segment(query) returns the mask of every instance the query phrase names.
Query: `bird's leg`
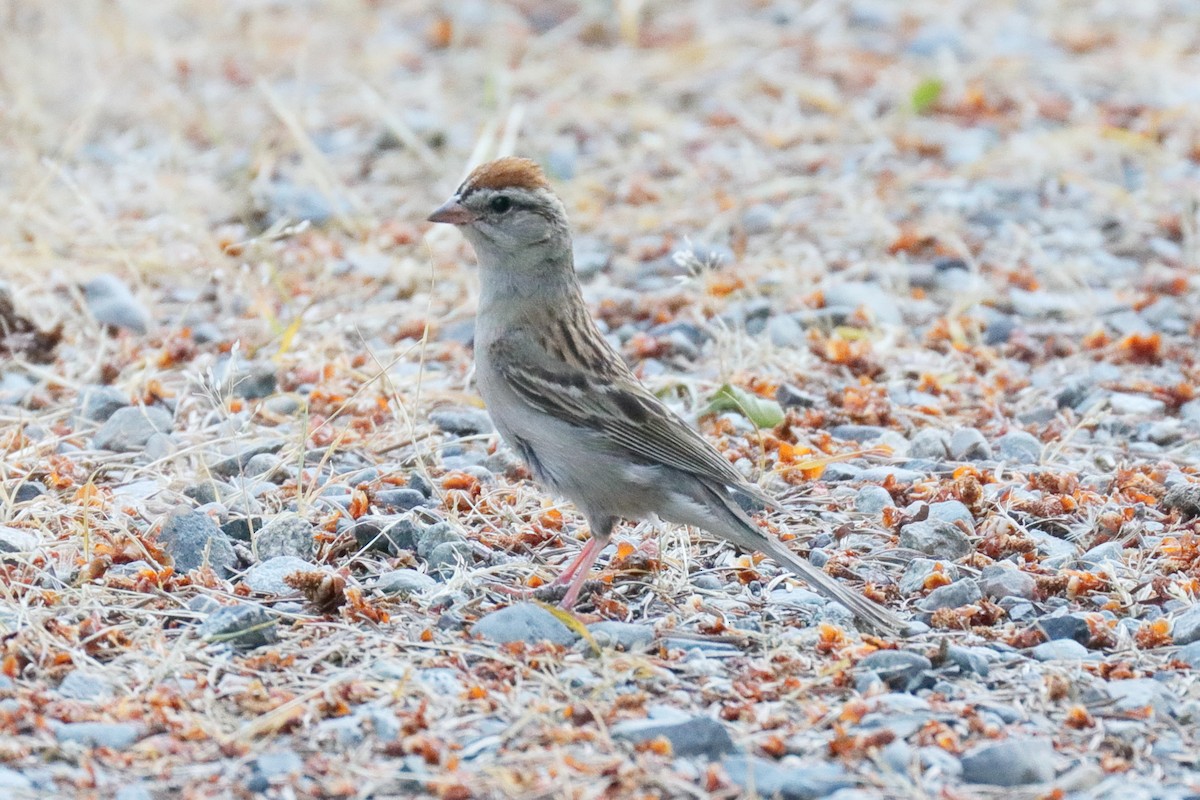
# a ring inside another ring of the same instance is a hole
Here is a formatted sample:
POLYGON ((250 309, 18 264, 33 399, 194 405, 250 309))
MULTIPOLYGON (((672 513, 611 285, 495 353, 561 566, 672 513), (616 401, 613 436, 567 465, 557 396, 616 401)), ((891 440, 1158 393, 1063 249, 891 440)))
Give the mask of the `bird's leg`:
POLYGON ((582 589, 590 574, 591 569, 608 540, 592 537, 581 551, 579 555, 559 577, 557 582, 566 578, 570 580, 569 587, 560 604, 561 608, 568 609, 573 607, 582 589))
POLYGON ((496 586, 497 590, 506 595, 525 598, 533 596, 538 592, 547 587, 559 587, 569 584, 582 565, 586 564, 582 572, 585 577, 602 549, 604 545, 597 539, 590 537, 579 553, 560 573, 556 578, 544 587, 520 589, 511 587, 496 586))

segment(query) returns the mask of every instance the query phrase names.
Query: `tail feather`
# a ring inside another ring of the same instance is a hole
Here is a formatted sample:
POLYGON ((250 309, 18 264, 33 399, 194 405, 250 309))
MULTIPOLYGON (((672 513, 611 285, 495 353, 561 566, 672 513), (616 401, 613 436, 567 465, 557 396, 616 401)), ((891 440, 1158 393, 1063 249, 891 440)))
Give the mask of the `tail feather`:
POLYGON ((848 588, 811 563, 795 554, 782 542, 774 538, 754 524, 732 497, 722 490, 706 486, 710 509, 733 527, 733 531, 711 531, 729 539, 739 546, 764 553, 803 579, 813 588, 831 600, 844 606, 877 633, 896 636, 907 635, 909 624, 881 605, 848 588))

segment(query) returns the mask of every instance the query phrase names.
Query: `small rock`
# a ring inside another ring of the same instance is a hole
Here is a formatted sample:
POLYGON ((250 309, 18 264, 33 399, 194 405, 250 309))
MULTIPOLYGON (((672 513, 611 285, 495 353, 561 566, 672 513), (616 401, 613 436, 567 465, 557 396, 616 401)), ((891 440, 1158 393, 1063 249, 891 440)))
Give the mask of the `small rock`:
POLYGON ((876 284, 851 282, 829 286, 823 293, 826 308, 846 307, 852 311, 864 308, 877 324, 902 325, 903 321, 894 295, 876 284))
POLYGON ((110 386, 96 385, 86 385, 80 392, 76 407, 76 415, 78 419, 98 423, 102 423, 106 421, 117 411, 130 405, 128 395, 110 386))
POLYGON ((1173 642, 1177 645, 1187 645, 1200 641, 1200 604, 1189 608, 1176 618, 1172 625, 1171 633, 1173 642))
POLYGON ((266 453, 277 453, 286 443, 281 439, 271 439, 248 445, 234 455, 220 459, 208 466, 210 472, 222 478, 232 478, 241 474, 251 459, 258 455, 266 453))
POLYGON ((148 329, 150 322, 150 316, 146 309, 134 296, 128 287, 122 280, 111 274, 103 274, 89 281, 83 285, 84 298, 88 309, 94 319, 102 325, 129 330, 138 334, 144 334, 148 329))
POLYGON ((284 595, 296 594, 296 590, 289 586, 284 580, 286 576, 299 572, 308 572, 319 569, 314 563, 292 556, 285 555, 270 558, 249 568, 243 575, 241 581, 243 585, 255 592, 263 594, 284 595))
POLYGON ((786 761, 778 762, 755 756, 735 755, 724 759, 724 769, 729 778, 748 792, 752 790, 757 797, 785 800, 812 800, 826 797, 837 790, 856 785, 856 780, 839 764, 822 760, 796 761, 790 764, 786 761))
POLYGON ((778 315, 769 319, 766 326, 766 333, 769 340, 774 347, 785 349, 791 349, 801 347, 806 341, 806 334, 804 329, 794 317, 789 315, 778 315))
POLYGON ((936 572, 941 572, 953 582, 959 579, 959 570, 954 564, 946 562, 923 558, 914 558, 908 564, 898 583, 898 587, 902 594, 911 595, 921 592, 925 589, 927 579, 936 572))
POLYGON ((424 529, 409 517, 391 517, 368 515, 355 520, 352 530, 359 548, 395 554, 402 550, 415 551, 417 539, 424 529))
POLYGON ((415 548, 418 556, 424 559, 428 559, 435 548, 446 543, 466 543, 466 538, 446 522, 439 522, 427 527, 418 534, 415 548))
POLYGON ((1016 566, 1008 562, 999 562, 984 567, 979 578, 979 585, 984 595, 994 599, 1005 597, 1016 597, 1033 600, 1036 593, 1036 581, 1032 576, 1019 570, 1016 566))
POLYGON ((760 203, 748 207, 743 213, 741 219, 742 228, 746 233, 751 235, 769 232, 773 227, 776 214, 775 208, 769 205, 760 203))
POLYGON ((469 436, 490 433, 494 431, 494 426, 489 415, 481 409, 462 407, 440 408, 429 413, 430 420, 444 432, 454 436, 469 436))
POLYGON ((1110 680, 1105 687, 1107 695, 1115 701, 1114 710, 1121 713, 1141 712, 1150 707, 1156 715, 1170 716, 1180 699, 1173 694, 1164 683, 1151 678, 1132 678, 1124 680, 1110 680))
POLYGON ((855 497, 855 508, 858 512, 866 514, 877 514, 882 512, 884 508, 894 507, 893 499, 890 493, 882 487, 877 485, 866 485, 859 489, 855 497))
POLYGON ((273 643, 279 638, 276 629, 277 617, 264 607, 256 604, 240 604, 222 607, 205 619, 197 629, 200 636, 207 641, 217 643, 228 643, 239 649, 250 649, 273 643))
POLYGON ((1009 787, 1048 782, 1055 778, 1054 749, 1049 742, 1026 738, 1008 740, 985 746, 961 758, 963 770, 962 777, 965 782, 1009 787))
POLYGON ((986 678, 990 673, 989 656, 994 657, 994 653, 986 648, 972 647, 966 647, 955 645, 948 645, 946 652, 946 657, 964 673, 972 673, 986 678))
POLYGON ((1049 640, 1073 640, 1086 647, 1092 636, 1087 616, 1083 614, 1072 613, 1041 617, 1037 624, 1049 640))
POLYGON ((0 525, 0 554, 13 554, 30 552, 37 547, 39 540, 36 535, 27 530, 0 525))
POLYGON ((84 701, 98 701, 110 698, 114 693, 114 688, 111 682, 103 675, 79 669, 74 669, 64 677, 57 690, 59 695, 68 699, 84 701))
POLYGON ((253 761, 252 769, 267 778, 275 778, 302 773, 304 766, 303 759, 292 750, 274 750, 262 754, 253 761))
POLYGON ((598 644, 620 647, 627 651, 640 650, 649 646, 654 640, 655 635, 653 627, 647 625, 606 620, 590 625, 589 630, 593 635, 598 644))
POLYGON ((254 547, 257 556, 262 562, 280 556, 290 556, 306 560, 312 557, 315 551, 316 544, 313 525, 307 520, 294 513, 284 513, 270 520, 254 537, 254 547))
POLYGON ((277 483, 281 483, 290 477, 286 467, 281 459, 274 454, 262 453, 252 457, 245 465, 244 474, 251 477, 259 477, 277 483))
POLYGON ((497 643, 521 642, 534 643, 545 641, 561 645, 571 645, 579 636, 547 610, 536 604, 528 602, 520 602, 491 613, 479 619, 472 628, 472 635, 497 643))
POLYGON ((142 450, 154 434, 171 432, 173 422, 172 415, 163 408, 156 406, 142 406, 117 409, 97 431, 92 440, 92 446, 96 449, 117 452, 132 452, 142 450))
POLYGON ((223 392, 240 398, 254 400, 269 397, 277 391, 278 383, 275 366, 268 362, 249 362, 226 354, 220 358, 213 367, 213 377, 223 392))
POLYGON ((1079 557, 1078 561, 1081 566, 1094 569, 1103 567, 1107 565, 1120 565, 1123 561, 1124 546, 1119 540, 1100 544, 1088 550, 1079 557))
POLYGON ((785 408, 811 408, 822 402, 819 397, 805 392, 794 386, 784 383, 777 388, 775 398, 778 403, 785 408))
POLYGON ((441 575, 449 575, 462 564, 473 564, 473 547, 468 541, 448 541, 440 544, 433 548, 426 560, 430 572, 441 575))
POLYGON ((181 574, 189 572, 207 564, 221 578, 230 577, 237 562, 237 558, 231 543, 213 519, 206 514, 180 506, 164 522, 157 541, 172 558, 175 570, 181 574))
POLYGON ((904 690, 926 671, 932 669, 932 662, 922 655, 904 650, 879 650, 869 654, 858 662, 857 669, 871 671, 892 689, 904 690))
POLYGON ((845 424, 835 426, 829 429, 829 434, 838 439, 862 443, 876 440, 888 433, 888 429, 878 426, 845 424))
POLYGON ((1186 521, 1200 517, 1200 483, 1179 483, 1167 490, 1160 502, 1160 506, 1164 509, 1178 511, 1182 520, 1186 521))
POLYGON ((127 748, 146 735, 146 730, 141 724, 131 723, 80 722, 52 725, 56 738, 61 743, 75 743, 90 747, 105 747, 120 751, 127 748))
POLYGON ((1200 669, 1200 641, 1193 641, 1193 642, 1181 648, 1176 652, 1174 658, 1186 664, 1194 669, 1200 669))
POLYGON ((899 539, 900 546, 938 557, 954 560, 968 555, 973 549, 970 539, 956 525, 938 520, 927 520, 910 523, 902 527, 899 539))
POLYGON ((401 512, 428 505, 428 498, 417 490, 408 488, 399 488, 380 491, 374 494, 373 499, 375 506, 384 511, 401 512))
POLYGON ((261 517, 234 517, 221 525, 221 530, 226 536, 235 541, 250 543, 255 532, 261 529, 265 523, 261 517))
POLYGON ((412 569, 398 569, 381 574, 374 583, 374 588, 385 594, 417 595, 422 594, 436 587, 438 582, 428 575, 412 569))
POLYGON ((929 504, 929 519, 938 520, 954 524, 960 521, 970 530, 974 530, 975 523, 974 517, 968 507, 960 501, 954 500, 942 501, 929 504))
POLYGON ((675 757, 691 757, 702 756, 714 761, 737 750, 725 726, 717 720, 703 716, 679 721, 667 722, 652 720, 625 721, 613 725, 611 732, 614 739, 627 741, 636 744, 660 738, 664 738, 671 743, 672 753, 675 757))
POLYGON ((931 428, 926 428, 919 431, 911 440, 908 453, 911 458, 918 459, 926 459, 934 461, 942 461, 949 458, 950 448, 950 436, 943 430, 931 428))
POLYGON ((1144 416, 1155 416, 1163 414, 1167 408, 1164 401, 1138 394, 1119 392, 1114 392, 1109 395, 1109 406, 1111 411, 1116 414, 1144 416))
POLYGON ((46 494, 47 488, 44 484, 39 481, 22 481, 16 488, 12 495, 14 504, 19 504, 26 503, 46 494))
MULTIPOLYGON (((34 783, 25 775, 17 771, 7 767, 0 766, 0 790, 4 790, 20 792, 32 792, 34 788, 34 783)), ((22 797, 19 793, 16 797, 22 797)))
POLYGON ((959 428, 950 436, 949 451, 950 455, 953 459, 963 461, 972 461, 990 459, 992 455, 990 446, 981 432, 974 428, 959 428))
POLYGON ((1032 651, 1033 657, 1040 661, 1081 661, 1091 656, 1086 647, 1073 639, 1054 639, 1036 646, 1032 651))
POLYGON ((982 599, 982 594, 976 581, 969 579, 964 579, 937 588, 932 591, 917 604, 918 609, 926 613, 932 613, 938 610, 958 608, 978 602, 982 599))

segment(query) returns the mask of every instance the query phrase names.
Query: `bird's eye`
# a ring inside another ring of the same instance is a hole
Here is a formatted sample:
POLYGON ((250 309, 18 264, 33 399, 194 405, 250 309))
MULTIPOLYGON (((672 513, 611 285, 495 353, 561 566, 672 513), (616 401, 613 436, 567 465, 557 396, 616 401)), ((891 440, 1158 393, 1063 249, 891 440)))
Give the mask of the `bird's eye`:
POLYGON ((508 197, 502 196, 497 196, 490 201, 489 206, 492 211, 498 213, 503 214, 512 208, 512 202, 508 197))

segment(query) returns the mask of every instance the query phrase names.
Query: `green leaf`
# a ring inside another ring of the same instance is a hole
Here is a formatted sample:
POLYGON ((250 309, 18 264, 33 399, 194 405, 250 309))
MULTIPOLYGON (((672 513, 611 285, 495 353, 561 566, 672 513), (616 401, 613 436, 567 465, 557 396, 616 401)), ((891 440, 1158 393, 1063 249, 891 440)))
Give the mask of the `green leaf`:
POLYGON ((738 411, 759 428, 770 429, 776 427, 784 421, 785 415, 783 409, 777 402, 760 397, 730 384, 723 384, 711 398, 705 413, 717 413, 727 411, 738 411))
POLYGON ((914 112, 918 114, 924 114, 930 111, 938 101, 943 90, 943 83, 935 78, 926 78, 916 87, 911 96, 911 105, 914 112))

